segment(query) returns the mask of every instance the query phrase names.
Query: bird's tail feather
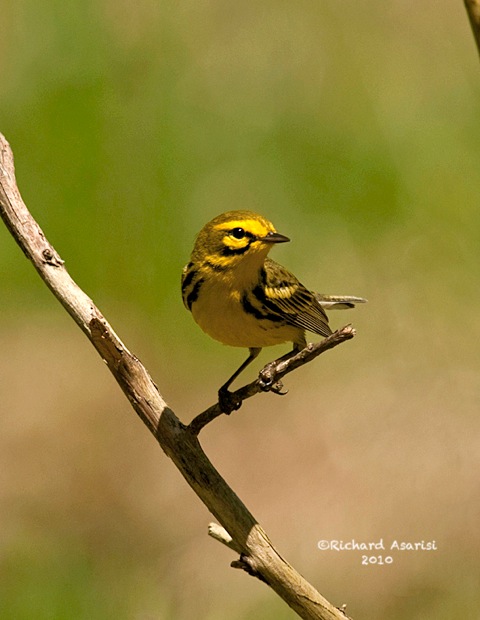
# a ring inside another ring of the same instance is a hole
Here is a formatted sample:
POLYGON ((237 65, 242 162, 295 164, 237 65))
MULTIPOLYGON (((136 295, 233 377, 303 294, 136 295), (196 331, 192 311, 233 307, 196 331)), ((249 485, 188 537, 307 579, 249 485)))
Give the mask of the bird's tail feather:
POLYGON ((334 295, 328 295, 316 293, 316 298, 320 304, 323 308, 328 310, 337 309, 347 309, 355 307, 356 304, 362 303, 366 303, 368 301, 361 297, 352 296, 334 295))

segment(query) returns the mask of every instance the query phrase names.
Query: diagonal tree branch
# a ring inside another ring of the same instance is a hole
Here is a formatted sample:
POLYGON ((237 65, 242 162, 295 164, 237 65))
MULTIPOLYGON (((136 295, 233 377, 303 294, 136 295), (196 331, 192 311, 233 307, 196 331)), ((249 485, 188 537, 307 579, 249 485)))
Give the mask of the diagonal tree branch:
MULTIPOLYGON (((0 214, 10 232, 49 288, 86 335, 109 368, 136 412, 197 495, 222 526, 213 528, 216 538, 240 554, 240 558, 233 565, 245 570, 267 584, 302 618, 309 620, 346 620, 344 612, 333 606, 290 566, 273 546, 264 530, 212 465, 203 451, 193 430, 183 424, 165 402, 148 372, 135 355, 128 350, 90 298, 82 291, 69 275, 61 258, 49 242, 23 202, 16 185, 12 152, 6 139, 0 133, 0 214)), ((278 378, 289 372, 288 368, 276 368, 278 378)))

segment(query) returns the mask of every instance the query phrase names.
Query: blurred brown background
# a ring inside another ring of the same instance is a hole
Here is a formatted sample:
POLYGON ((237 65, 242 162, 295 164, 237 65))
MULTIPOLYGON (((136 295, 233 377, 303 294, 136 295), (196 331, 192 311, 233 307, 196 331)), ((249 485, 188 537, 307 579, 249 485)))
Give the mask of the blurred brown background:
MULTIPOLYGON (((201 436, 207 454, 265 528, 282 554, 334 604, 345 604, 355 620, 448 620, 479 616, 479 468, 480 464, 479 307, 480 66, 462 1, 277 2, 202 2, 2 0, 0 127, 15 151, 18 182, 24 199, 71 272, 150 371, 171 406, 184 422, 213 402, 216 390, 245 354, 213 342, 196 327, 180 301, 179 278, 197 232, 208 219, 227 209, 248 208, 266 215, 293 243, 275 249, 273 257, 293 270, 308 286, 322 292, 359 294, 369 298, 368 306, 330 316, 334 327, 353 321, 359 335, 286 379, 289 396, 259 395, 230 418, 216 420, 201 436), (318 540, 373 542, 383 538, 393 564, 363 566, 361 552, 319 551, 318 540), (436 541, 437 551, 389 552, 392 541, 436 541)), ((205 535, 210 516, 136 417, 91 346, 41 282, 3 226, 0 230, 0 617, 16 619, 291 619, 295 615, 263 585, 228 567, 235 555, 205 535)), ((257 367, 284 351, 280 348, 263 352, 257 367)))

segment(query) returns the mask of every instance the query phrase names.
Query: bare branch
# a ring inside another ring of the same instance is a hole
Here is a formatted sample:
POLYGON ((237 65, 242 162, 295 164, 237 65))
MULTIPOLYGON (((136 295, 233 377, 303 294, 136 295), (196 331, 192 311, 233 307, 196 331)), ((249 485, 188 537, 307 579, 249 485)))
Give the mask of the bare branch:
MULTIPOLYGON (((284 360, 277 360, 268 364, 260 371, 258 379, 234 391, 233 395, 240 403, 262 391, 268 391, 265 385, 272 386, 290 372, 311 361, 326 351, 354 337, 355 331, 351 326, 347 325, 316 344, 309 344, 295 355, 284 360)), ((196 436, 205 426, 223 413, 219 403, 217 403, 195 417, 188 426, 188 430, 196 436)))
POLYGON ((480 0, 464 0, 465 7, 467 12, 479 53, 480 55, 480 0))
MULTIPOLYGON (((63 262, 25 206, 16 186, 12 152, 5 138, 0 134, 0 214, 9 230, 48 287, 87 336, 105 362, 129 400, 132 406, 197 495, 222 526, 223 532, 217 537, 240 554, 239 566, 266 583, 302 618, 309 620, 345 620, 345 615, 326 600, 282 558, 256 520, 215 469, 203 451, 195 434, 179 420, 165 402, 145 367, 125 346, 93 302, 70 277, 63 262)), ((278 368, 277 377, 289 370, 278 368)))

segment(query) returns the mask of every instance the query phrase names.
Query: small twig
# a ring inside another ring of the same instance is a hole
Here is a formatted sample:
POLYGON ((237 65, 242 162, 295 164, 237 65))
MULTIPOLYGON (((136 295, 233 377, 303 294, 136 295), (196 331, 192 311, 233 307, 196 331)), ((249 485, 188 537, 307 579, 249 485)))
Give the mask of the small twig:
POLYGON ((476 43, 479 54, 480 54, 480 0, 464 0, 465 8, 466 8, 469 19, 476 43))
MULTIPOLYGON (((267 378, 269 385, 273 385, 287 374, 311 361, 326 351, 339 345, 355 336, 355 329, 350 325, 347 325, 316 344, 311 343, 296 354, 288 359, 269 363, 261 370, 257 379, 233 392, 234 397, 242 402, 260 392, 269 390, 264 387, 267 378)), ((219 403, 216 403, 195 417, 187 427, 188 431, 197 436, 204 427, 223 413, 219 403)))
POLYGON ((243 553, 241 549, 235 542, 228 532, 220 525, 213 522, 208 525, 208 535, 220 542, 229 548, 235 551, 240 554, 243 553))

